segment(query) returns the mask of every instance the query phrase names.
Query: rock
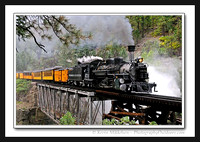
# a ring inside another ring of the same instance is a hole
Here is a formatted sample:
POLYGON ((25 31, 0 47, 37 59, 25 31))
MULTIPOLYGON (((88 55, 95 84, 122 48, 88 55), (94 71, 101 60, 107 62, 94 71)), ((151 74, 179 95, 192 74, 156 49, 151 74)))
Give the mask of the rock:
POLYGON ((38 92, 37 87, 35 82, 32 82, 31 84, 32 86, 30 90, 29 90, 27 94, 18 94, 16 97, 17 102, 20 102, 16 104, 16 124, 19 125, 56 125, 54 121, 53 121, 47 116, 44 113, 39 110, 37 110, 37 98, 38 92), (36 113, 37 111, 37 115, 36 113))
POLYGON ((16 121, 18 122, 23 121, 21 122, 28 120, 29 115, 27 114, 29 114, 29 110, 24 110, 20 109, 16 111, 16 121))
POLYGON ((54 121, 53 121, 47 116, 42 112, 39 110, 37 110, 37 116, 36 113, 36 108, 32 108, 34 109, 24 109, 26 110, 21 109, 17 110, 16 115, 16 124, 19 125, 56 125, 54 121))

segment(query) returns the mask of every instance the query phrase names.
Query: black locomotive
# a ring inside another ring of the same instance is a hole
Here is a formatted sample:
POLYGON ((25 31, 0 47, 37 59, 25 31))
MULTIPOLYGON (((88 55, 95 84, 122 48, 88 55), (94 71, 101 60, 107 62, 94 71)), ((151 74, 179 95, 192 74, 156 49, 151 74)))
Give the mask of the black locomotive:
POLYGON ((88 61, 79 61, 77 65, 71 69, 68 73, 69 77, 68 79, 68 83, 75 85, 82 86, 87 86, 99 88, 113 88, 127 92, 152 92, 152 88, 154 87, 154 92, 155 90, 156 84, 154 83, 148 83, 149 76, 147 70, 147 64, 143 63, 143 58, 140 58, 134 59, 133 53, 135 49, 135 45, 130 45, 132 46, 128 46, 128 49, 130 58, 130 62, 126 62, 121 58, 120 57, 116 58, 112 58, 105 60, 99 57, 93 58, 92 58, 88 61))

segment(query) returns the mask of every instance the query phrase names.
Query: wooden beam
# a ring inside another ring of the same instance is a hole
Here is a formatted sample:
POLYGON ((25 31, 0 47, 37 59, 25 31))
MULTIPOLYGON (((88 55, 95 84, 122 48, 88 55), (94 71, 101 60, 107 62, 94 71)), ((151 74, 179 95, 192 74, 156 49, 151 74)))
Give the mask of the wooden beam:
POLYGON ((105 117, 109 118, 113 118, 117 120, 120 120, 121 118, 110 115, 107 114, 103 114, 104 119, 105 117))
POLYGON ((138 113, 124 112, 120 112, 114 111, 110 111, 110 113, 115 114, 123 115, 132 116, 145 116, 145 114, 143 113, 138 113))

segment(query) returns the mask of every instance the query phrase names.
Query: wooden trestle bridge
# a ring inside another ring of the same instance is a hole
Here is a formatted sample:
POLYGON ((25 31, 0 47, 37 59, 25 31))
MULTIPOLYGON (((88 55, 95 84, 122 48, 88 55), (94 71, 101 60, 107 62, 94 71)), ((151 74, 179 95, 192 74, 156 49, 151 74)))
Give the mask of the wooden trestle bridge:
POLYGON ((167 124, 167 120, 169 120, 174 124, 181 124, 181 118, 176 119, 175 113, 182 113, 182 99, 178 97, 161 96, 152 94, 140 93, 135 93, 129 94, 121 92, 117 92, 109 90, 99 90, 88 88, 83 88, 75 86, 71 86, 58 84, 47 83, 37 82, 38 94, 38 108, 48 116, 56 123, 59 124, 59 119, 68 111, 72 113, 76 118, 76 125, 101 125, 103 119, 108 118, 114 118, 118 120, 122 117, 129 116, 131 120, 138 120, 139 124, 145 125, 152 121, 155 121, 159 124, 167 124), (108 114, 105 113, 106 106, 105 103, 106 99, 111 101, 111 107, 108 114))

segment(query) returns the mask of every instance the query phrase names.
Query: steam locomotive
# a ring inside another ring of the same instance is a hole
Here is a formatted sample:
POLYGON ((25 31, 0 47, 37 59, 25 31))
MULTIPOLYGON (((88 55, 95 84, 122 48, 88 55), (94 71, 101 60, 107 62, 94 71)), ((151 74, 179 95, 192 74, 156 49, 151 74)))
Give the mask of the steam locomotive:
POLYGON ((128 47, 129 54, 130 60, 130 62, 126 62, 121 58, 112 58, 105 60, 104 60, 100 58, 95 58, 85 62, 81 60, 79 60, 78 65, 77 65, 70 70, 69 71, 68 81, 72 84, 83 86, 87 85, 91 87, 109 88, 113 88, 119 90, 121 90, 127 92, 152 92, 152 88, 154 87, 154 92, 155 90, 156 84, 154 83, 148 83, 149 76, 147 72, 147 64, 141 63, 143 62, 143 58, 138 58, 134 60, 134 56, 133 52, 135 51, 135 47, 136 46, 132 45, 128 47))
POLYGON ((108 60, 104 60, 100 57, 84 57, 78 60, 78 64, 71 68, 67 68, 63 69, 60 65, 52 68, 48 68, 43 70, 18 72, 16 75, 16 78, 26 79, 38 81, 45 81, 58 83, 62 83, 79 86, 85 86, 99 88, 112 88, 123 91, 128 92, 148 92, 148 93, 152 92, 153 87, 155 92, 156 83, 148 83, 149 76, 147 70, 147 64, 143 63, 143 58, 138 58, 134 59, 134 55, 133 52, 135 51, 135 47, 136 46, 132 45, 128 47, 130 61, 128 62, 124 61, 121 57, 106 59, 108 60))

